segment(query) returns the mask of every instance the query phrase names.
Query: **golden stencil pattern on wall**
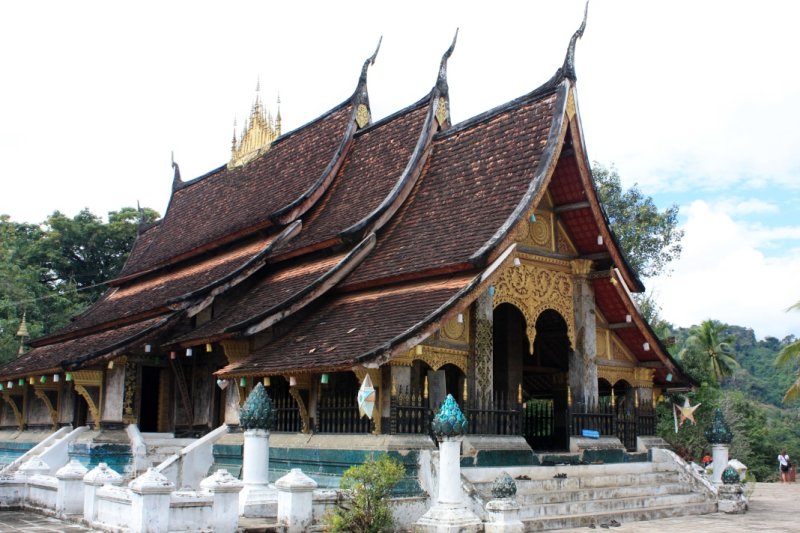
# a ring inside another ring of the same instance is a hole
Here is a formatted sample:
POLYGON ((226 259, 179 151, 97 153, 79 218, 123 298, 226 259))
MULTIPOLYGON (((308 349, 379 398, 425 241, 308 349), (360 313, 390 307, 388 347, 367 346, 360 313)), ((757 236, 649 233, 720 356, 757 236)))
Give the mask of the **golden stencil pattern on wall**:
POLYGON ((460 323, 457 317, 444 323, 439 332, 439 336, 442 340, 466 344, 469 342, 469 317, 468 313, 461 313, 461 321, 460 323))
POLYGON ((608 341, 608 330, 604 328, 596 328, 596 355, 597 359, 606 359, 610 358, 609 356, 608 341))
POLYGON ((573 256, 578 254, 566 233, 562 225, 559 223, 555 229, 556 246, 555 251, 561 254, 573 256))
POLYGON ((516 240, 520 244, 527 246, 542 248, 551 251, 553 250, 553 231, 552 216, 550 213, 542 211, 536 211, 535 216, 536 220, 531 222, 529 216, 524 222, 520 224, 516 240))
POLYGON ((168 369, 165 368, 160 370, 159 379, 158 419, 157 422, 158 432, 169 432, 169 414, 171 402, 170 393, 170 378, 172 374, 168 369))
POLYGON ((128 359, 125 369, 125 387, 123 399, 123 422, 127 424, 134 424, 138 422, 135 410, 135 403, 138 380, 138 364, 128 359))
POLYGON ((459 350, 435 346, 424 345, 420 344, 397 357, 392 360, 392 364, 396 366, 411 366, 414 360, 419 360, 428 364, 434 372, 447 364, 452 364, 456 366, 466 375, 468 372, 468 352, 464 350, 459 350))
POLYGON ((610 343, 611 347, 611 355, 610 359, 615 360, 633 363, 637 363, 636 359, 615 335, 611 335, 610 343))
POLYGON ((571 274, 557 269, 554 267, 569 268, 569 264, 563 261, 538 258, 536 263, 527 260, 523 255, 520 266, 511 266, 504 271, 495 285, 494 307, 504 303, 512 304, 521 311, 526 321, 526 331, 532 351, 536 334, 535 323, 540 314, 548 309, 556 311, 566 320, 570 342, 575 346, 574 325, 573 282, 571 274), (538 263, 548 261, 552 266, 538 263))
MULTIPOLYGON (((492 398, 493 376, 493 321, 485 317, 480 313, 476 313, 474 353, 475 355, 475 375, 476 395, 478 400, 482 402, 487 402, 492 398)), ((484 293, 479 298, 475 305, 492 307, 492 298, 488 293, 484 293)))
POLYGON ((598 365, 597 369, 598 375, 598 379, 603 379, 609 382, 612 386, 616 385, 619 381, 624 381, 633 387, 652 388, 653 384, 654 369, 647 368, 610 366, 598 365))

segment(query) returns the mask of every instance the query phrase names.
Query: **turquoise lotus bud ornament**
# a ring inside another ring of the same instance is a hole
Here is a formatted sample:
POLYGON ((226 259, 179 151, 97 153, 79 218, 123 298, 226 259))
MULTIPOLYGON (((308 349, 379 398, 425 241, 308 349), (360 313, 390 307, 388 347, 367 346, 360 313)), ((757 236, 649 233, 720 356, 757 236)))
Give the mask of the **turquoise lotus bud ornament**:
POLYGON ((438 438, 459 436, 465 434, 468 428, 468 421, 458 406, 452 395, 448 394, 440 409, 431 422, 431 427, 434 433, 438 438))
POLYGON ((262 384, 258 383, 252 390, 240 411, 240 426, 245 430, 253 429, 270 430, 273 422, 273 409, 271 400, 262 384))

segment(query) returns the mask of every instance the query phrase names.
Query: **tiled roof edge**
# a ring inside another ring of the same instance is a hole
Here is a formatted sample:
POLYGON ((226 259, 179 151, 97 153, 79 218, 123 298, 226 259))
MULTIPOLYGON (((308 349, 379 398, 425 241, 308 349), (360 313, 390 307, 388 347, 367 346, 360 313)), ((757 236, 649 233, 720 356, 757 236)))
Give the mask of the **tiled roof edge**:
POLYGON ((379 205, 368 215, 349 227, 340 232, 339 236, 346 242, 353 242, 369 232, 376 232, 390 220, 405 201, 417 182, 426 161, 431 153, 430 149, 434 133, 434 119, 439 102, 440 90, 434 87, 428 98, 429 108, 424 121, 423 126, 414 149, 402 173, 391 190, 379 205))
POLYGON ((516 244, 512 244, 496 259, 487 267, 472 279, 469 283, 421 321, 382 345, 370 351, 357 356, 354 360, 359 363, 382 364, 390 359, 395 353, 404 349, 409 349, 429 336, 432 328, 444 320, 447 316, 457 312, 472 303, 473 298, 466 302, 462 301, 470 295, 474 294, 486 287, 500 270, 503 264, 511 260, 516 244))
POLYGON ((353 138, 357 128, 357 114, 359 106, 364 105, 369 109, 369 99, 367 87, 367 75, 369 67, 375 62, 382 41, 381 37, 373 54, 364 62, 356 88, 348 102, 351 107, 348 125, 337 149, 319 178, 305 191, 296 199, 267 216, 275 225, 284 225, 298 218, 311 209, 330 187, 352 146, 353 138))
MULTIPOLYGON (((210 293, 210 297, 215 297, 231 287, 237 285, 242 281, 252 275, 264 266, 269 255, 277 248, 293 238, 299 233, 302 227, 302 222, 297 220, 285 228, 276 238, 250 259, 238 268, 219 279, 189 293, 171 299, 165 302, 169 305, 188 301, 210 293)), ((195 314, 199 309, 189 314, 195 314)))
POLYGON ((136 334, 103 349, 81 356, 69 359, 61 362, 62 367, 66 370, 74 370, 80 368, 86 363, 90 362, 95 359, 102 356, 120 352, 126 349, 134 342, 145 340, 151 337, 161 329, 173 324, 183 317, 185 311, 178 311, 166 317, 157 323, 136 334))
POLYGON ((563 80, 557 90, 557 98, 554 107, 553 117, 544 151, 535 174, 526 192, 514 210, 500 227, 484 245, 470 257, 469 261, 479 267, 485 264, 493 250, 508 236, 510 231, 532 206, 534 198, 548 176, 552 171, 562 136, 562 127, 566 114, 567 98, 570 87, 569 81, 563 80))
POLYGON ((225 329, 223 333, 230 333, 245 330, 244 335, 252 335, 272 325, 309 304, 332 288, 362 262, 374 248, 376 240, 375 234, 371 233, 356 246, 332 268, 325 272, 321 276, 305 287, 271 308, 251 318, 233 325, 225 329))

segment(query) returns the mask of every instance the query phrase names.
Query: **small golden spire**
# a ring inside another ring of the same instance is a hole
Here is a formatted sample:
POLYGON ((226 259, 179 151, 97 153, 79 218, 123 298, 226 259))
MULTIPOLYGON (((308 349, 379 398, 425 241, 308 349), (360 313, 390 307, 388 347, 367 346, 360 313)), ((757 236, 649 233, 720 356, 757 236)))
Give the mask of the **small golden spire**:
POLYGON ((241 166, 255 159, 268 150, 272 143, 280 134, 280 116, 277 121, 272 118, 271 111, 266 110, 260 101, 260 77, 256 86, 256 96, 252 106, 250 116, 237 141, 236 132, 234 126, 234 137, 232 142, 231 159, 228 164, 229 168, 241 166))
POLYGON ((18 354, 21 355, 25 352, 24 348, 25 340, 26 338, 30 337, 29 332, 26 321, 26 312, 24 312, 20 325, 16 334, 20 339, 20 344, 18 354))

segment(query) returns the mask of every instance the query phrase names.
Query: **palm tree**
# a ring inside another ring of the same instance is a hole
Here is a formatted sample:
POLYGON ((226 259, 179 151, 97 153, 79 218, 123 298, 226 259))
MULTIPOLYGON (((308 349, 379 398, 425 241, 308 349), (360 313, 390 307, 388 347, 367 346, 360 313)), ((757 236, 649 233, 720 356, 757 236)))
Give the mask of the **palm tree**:
MULTIPOLYGON (((784 366, 790 363, 800 360, 800 338, 784 347, 778 354, 776 358, 776 366, 784 366)), ((800 397, 800 370, 798 370, 798 375, 794 383, 788 389, 783 399, 784 404, 790 402, 800 397)), ((800 300, 795 304, 786 310, 800 310, 800 300)))
POLYGON ((686 341, 685 347, 680 354, 681 359, 689 353, 698 356, 706 366, 708 371, 719 382, 724 378, 730 376, 739 365, 737 361, 734 346, 735 339, 732 335, 724 336, 726 325, 710 319, 704 321, 698 326, 692 327, 692 332, 686 341))

